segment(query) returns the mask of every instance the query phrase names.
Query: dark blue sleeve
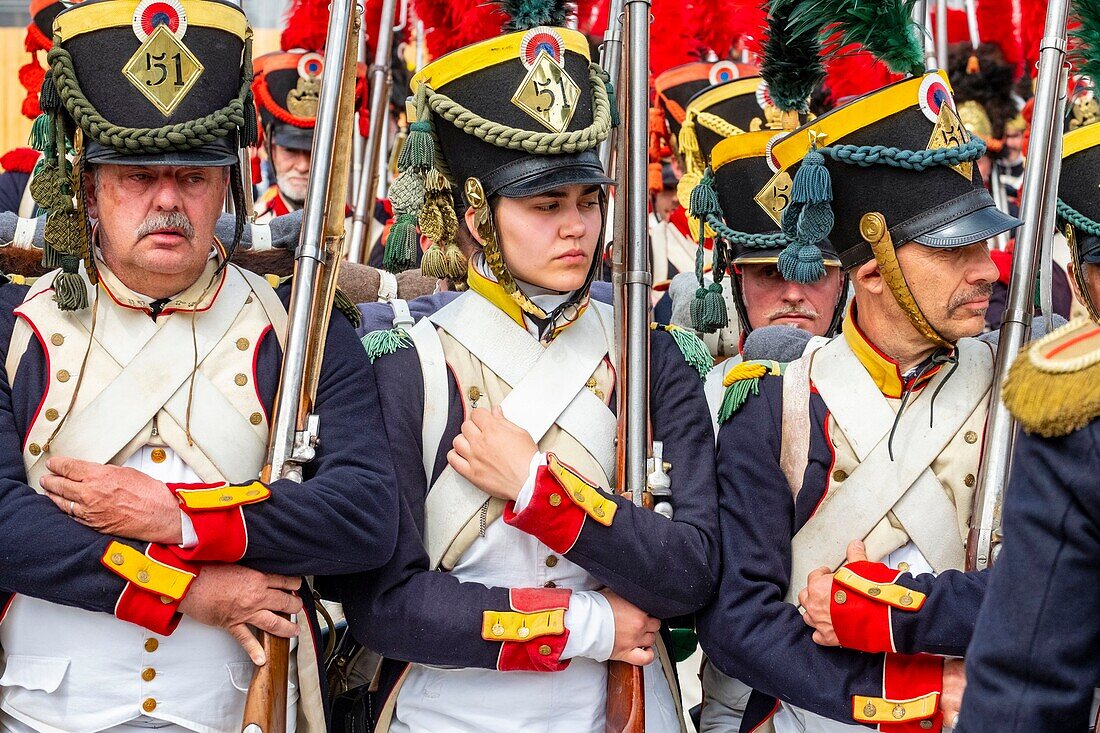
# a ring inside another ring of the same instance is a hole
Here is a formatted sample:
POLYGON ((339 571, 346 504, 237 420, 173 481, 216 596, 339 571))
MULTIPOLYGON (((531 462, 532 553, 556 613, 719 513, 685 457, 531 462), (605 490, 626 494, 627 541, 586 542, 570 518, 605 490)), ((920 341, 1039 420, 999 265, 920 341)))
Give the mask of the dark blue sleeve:
POLYGON ((760 383, 760 390, 719 430, 717 471, 722 567, 717 593, 699 619, 700 644, 716 668, 763 693, 835 720, 852 723, 851 699, 854 694, 881 695, 884 655, 817 646, 812 640, 812 631, 803 621, 796 607, 783 601, 790 583, 792 537, 816 505, 813 487, 823 486, 830 455, 822 429, 824 414, 820 398, 811 398, 811 459, 797 508, 779 462, 781 429, 782 377, 765 377, 760 383))
POLYGON ((18 213, 24 192, 30 178, 30 174, 18 172, 5 172, 0 174, 0 211, 18 213))
POLYGON ((588 571, 621 596, 658 619, 694 613, 708 601, 717 583, 719 560, 717 514, 713 452, 713 434, 702 384, 697 372, 687 364, 669 333, 655 332, 652 339, 650 401, 653 438, 663 443, 665 460, 671 464, 672 500, 674 512, 672 521, 616 495, 618 508, 611 526, 586 521, 575 544, 565 556, 588 571))
MULTIPOLYGON (((337 311, 330 321, 315 407, 320 420, 318 455, 307 467, 303 484, 282 480, 272 483, 270 499, 244 507, 249 542, 243 562, 258 569, 292 575, 337 574, 378 568, 391 557, 396 542, 398 502, 393 464, 385 436, 377 383, 373 368, 350 322, 337 311)), ((276 337, 269 332, 261 346, 259 379, 266 399, 272 400, 278 377, 279 351, 276 337)))
POLYGON ((907 574, 900 577, 895 583, 926 594, 926 600, 918 612, 893 612, 889 618, 896 650, 900 653, 913 654, 924 652, 952 656, 963 656, 970 642, 978 612, 983 600, 990 576, 990 571, 968 572, 949 570, 938 575, 924 574, 915 577, 907 574))
POLYGON ((1017 447, 1012 475, 1004 505, 1004 545, 992 576, 966 661, 967 685, 958 732, 1047 733, 1088 730, 1090 705, 1100 674, 1100 615, 1100 484, 1100 423, 1093 421, 1086 429, 1052 440, 1022 434, 1017 447))

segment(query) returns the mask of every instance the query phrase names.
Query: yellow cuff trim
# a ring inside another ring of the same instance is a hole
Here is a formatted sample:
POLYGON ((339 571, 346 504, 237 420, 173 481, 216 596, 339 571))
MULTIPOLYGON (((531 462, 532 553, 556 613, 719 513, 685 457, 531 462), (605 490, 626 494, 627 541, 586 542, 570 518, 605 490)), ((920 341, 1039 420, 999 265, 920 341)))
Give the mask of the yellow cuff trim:
POLYGON ((208 489, 180 490, 176 493, 185 508, 195 510, 206 510, 232 508, 237 506, 265 501, 270 495, 270 489, 259 481, 248 484, 240 485, 228 485, 208 489))
POLYGON ((548 635, 560 635, 565 632, 564 618, 565 608, 530 614, 511 612, 485 611, 483 615, 482 638, 488 641, 527 641, 548 635))
POLYGON ((617 507, 616 503, 602 494, 596 487, 592 486, 566 466, 558 461, 557 456, 549 455, 548 460, 548 467, 565 490, 571 500, 597 522, 605 526, 611 526, 617 507))
POLYGON ((834 581, 854 592, 878 602, 886 604, 903 611, 919 611, 926 599, 926 595, 903 586, 890 583, 878 583, 867 580, 846 567, 842 567, 835 574, 834 581))
POLYGON ((907 700, 892 700, 880 697, 870 697, 858 695, 853 696, 853 718, 859 723, 898 723, 932 718, 937 711, 939 693, 934 692, 927 695, 907 700))
POLYGON ((158 562, 127 545, 114 541, 107 548, 102 559, 103 563, 116 574, 143 589, 158 595, 167 597, 177 601, 182 599, 196 575, 158 562))
MULTIPOLYGON (((54 30, 63 42, 81 34, 109 27, 132 26, 135 3, 131 0, 108 0, 107 2, 91 3, 74 9, 57 18, 54 30)), ((200 0, 181 0, 189 26, 216 28, 234 34, 243 40, 250 31, 245 15, 239 8, 200 0)))

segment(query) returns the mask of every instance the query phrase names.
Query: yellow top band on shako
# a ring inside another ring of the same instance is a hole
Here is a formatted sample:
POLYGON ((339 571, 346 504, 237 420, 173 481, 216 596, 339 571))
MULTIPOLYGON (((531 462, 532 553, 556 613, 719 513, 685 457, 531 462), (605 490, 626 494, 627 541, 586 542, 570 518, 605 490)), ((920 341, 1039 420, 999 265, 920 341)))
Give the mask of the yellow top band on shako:
MULTIPOLYGON (((517 31, 453 51, 428 64, 413 77, 409 84, 414 96, 421 84, 426 83, 436 90, 459 78, 507 61, 520 58, 522 40, 530 31, 517 31)), ((552 29, 564 40, 564 50, 578 54, 590 61, 589 43, 581 32, 565 28, 556 27, 552 29)), ((416 121, 414 117, 409 122, 416 121)))
POLYGON ((725 138, 716 145, 711 153, 711 169, 716 171, 726 164, 743 159, 766 156, 769 145, 773 139, 783 134, 771 130, 753 131, 725 138))
POLYGON ((754 94, 762 82, 761 77, 750 77, 743 79, 739 79, 718 85, 707 89, 691 100, 686 109, 689 113, 693 110, 699 112, 705 111, 714 105, 732 98, 748 94, 754 94))
MULTIPOLYGON (((134 13, 140 3, 136 0, 108 0, 101 2, 77 5, 58 16, 54 24, 54 32, 62 43, 82 34, 112 27, 128 27, 134 24, 134 13)), ((240 8, 208 0, 175 0, 183 9, 188 25, 213 28, 234 34, 243 40, 251 33, 246 18, 240 8)))
POLYGON ((927 76, 938 76, 949 92, 951 88, 946 74, 940 70, 930 74, 906 80, 854 101, 799 128, 774 145, 772 153, 781 170, 800 163, 810 148, 810 133, 817 133, 820 146, 834 145, 853 133, 893 115, 920 104, 920 90, 927 76))
POLYGON ((1063 138, 1062 158, 1065 159, 1100 144, 1100 124, 1091 124, 1066 133, 1063 138))

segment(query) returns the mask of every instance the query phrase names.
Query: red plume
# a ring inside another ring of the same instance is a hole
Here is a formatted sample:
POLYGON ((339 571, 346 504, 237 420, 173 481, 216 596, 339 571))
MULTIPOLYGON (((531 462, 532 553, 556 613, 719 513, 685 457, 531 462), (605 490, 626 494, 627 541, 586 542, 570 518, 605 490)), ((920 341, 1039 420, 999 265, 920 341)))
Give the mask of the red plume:
POLYGON ((837 55, 826 64, 826 79, 823 86, 828 90, 833 106, 837 106, 850 98, 862 95, 883 87, 901 78, 899 75, 892 74, 884 64, 877 60, 869 53, 852 47, 851 52, 837 55))
POLYGON ((1041 39, 1044 31, 1047 1, 1043 0, 1020 0, 1020 35, 1022 54, 1026 72, 1031 78, 1035 78, 1037 72, 1035 66, 1038 62, 1041 39))
POLYGON ((701 56, 699 41, 693 37, 693 30, 698 27, 692 18, 693 8, 680 0, 652 0, 652 28, 660 29, 659 33, 652 33, 649 58, 651 75, 655 76, 673 67, 699 60, 701 56))
POLYGON ((608 28, 609 0, 576 0, 576 13, 578 21, 578 30, 587 35, 602 37, 608 28))
MULTIPOLYGON (((953 44, 963 42, 970 42, 970 37, 966 11, 948 8, 947 13, 947 27, 948 43, 953 44)), ((936 9, 933 3, 931 14, 931 27, 933 31, 937 28, 936 9)))
POLYGON ((20 147, 9 151, 0 157, 0 166, 4 171, 16 173, 23 173, 30 174, 41 156, 40 152, 28 147, 20 147))
POLYGON ((434 59, 453 50, 499 35, 507 17, 495 4, 485 3, 480 0, 413 0, 416 16, 425 24, 425 41, 430 58, 434 59))
POLYGON ((1006 62, 1016 66, 1016 73, 1018 78, 1021 70, 1020 66, 1022 62, 1020 36, 1012 20, 1012 13, 1005 8, 1002 0, 977 0, 976 11, 979 34, 982 42, 995 43, 999 47, 1006 62))
POLYGON ((696 0, 695 5, 700 39, 720 60, 730 57, 738 41, 744 40, 754 52, 759 50, 762 37, 766 28, 766 11, 761 0, 696 0))
POLYGON ((330 0, 295 0, 287 14, 281 38, 281 50, 302 49, 307 51, 320 52, 324 50, 329 22, 329 10, 330 0))

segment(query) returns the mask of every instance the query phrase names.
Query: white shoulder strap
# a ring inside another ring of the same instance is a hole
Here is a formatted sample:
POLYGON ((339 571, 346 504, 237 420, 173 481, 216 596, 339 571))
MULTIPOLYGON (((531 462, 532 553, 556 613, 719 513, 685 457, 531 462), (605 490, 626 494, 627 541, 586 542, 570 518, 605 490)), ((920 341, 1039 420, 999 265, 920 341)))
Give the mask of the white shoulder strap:
MULTIPOLYGON (((427 484, 431 483, 440 441, 446 428, 449 403, 446 362, 441 342, 435 326, 429 318, 423 318, 420 322, 406 329, 419 355, 423 385, 422 456, 427 484)), ((413 322, 406 302, 398 299, 390 302, 395 311, 394 326, 413 322), (401 318, 408 319, 399 324, 401 318)))
MULTIPOLYGON (((5 367, 9 388, 14 384, 18 367, 29 345, 34 333, 24 318, 16 317, 15 323, 9 343, 5 367)), ((24 298, 24 303, 46 290, 52 288, 53 277, 48 273, 36 281, 30 288, 24 298)))
POLYGON ((234 266, 244 278, 259 301, 273 327, 281 349, 285 351, 288 322, 288 315, 286 309, 267 279, 244 268, 234 266))
POLYGON ((780 465, 788 482, 794 501, 801 490, 808 461, 810 426, 809 418, 810 370, 814 353, 830 340, 822 337, 814 337, 807 344, 801 358, 788 364, 784 373, 780 465))

